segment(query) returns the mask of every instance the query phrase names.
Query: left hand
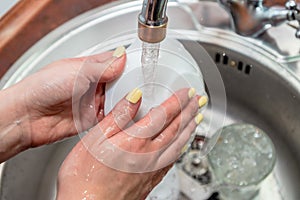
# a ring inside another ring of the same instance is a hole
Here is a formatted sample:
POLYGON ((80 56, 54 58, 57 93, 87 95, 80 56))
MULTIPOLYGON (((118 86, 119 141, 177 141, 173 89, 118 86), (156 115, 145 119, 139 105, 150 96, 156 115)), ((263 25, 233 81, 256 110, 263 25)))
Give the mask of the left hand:
POLYGON ((1 140, 0 145, 0 162, 30 147, 34 147, 54 142, 63 138, 77 134, 78 132, 75 125, 74 113, 78 112, 78 116, 86 121, 81 121, 80 131, 90 128, 103 118, 104 93, 105 83, 113 80, 120 76, 124 68, 126 60, 125 48, 119 48, 114 52, 108 52, 92 56, 78 58, 66 59, 55 62, 43 68, 39 71, 29 76, 12 87, 2 91, 0 97, 9 101, 6 104, 0 107, 0 111, 8 114, 0 116, 0 136, 1 140))

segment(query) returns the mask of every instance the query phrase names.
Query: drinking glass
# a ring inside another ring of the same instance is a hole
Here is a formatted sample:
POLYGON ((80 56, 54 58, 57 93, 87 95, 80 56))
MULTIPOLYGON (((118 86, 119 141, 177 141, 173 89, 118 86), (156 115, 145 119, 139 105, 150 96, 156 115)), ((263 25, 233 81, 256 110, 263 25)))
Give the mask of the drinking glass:
POLYGON ((214 147, 208 155, 208 159, 213 176, 214 182, 222 198, 226 200, 248 200, 254 198, 259 192, 261 182, 271 173, 274 167, 276 158, 275 149, 273 143, 266 133, 265 133, 260 129, 250 124, 244 124, 240 123, 227 126, 219 130, 218 133, 219 137, 214 147))

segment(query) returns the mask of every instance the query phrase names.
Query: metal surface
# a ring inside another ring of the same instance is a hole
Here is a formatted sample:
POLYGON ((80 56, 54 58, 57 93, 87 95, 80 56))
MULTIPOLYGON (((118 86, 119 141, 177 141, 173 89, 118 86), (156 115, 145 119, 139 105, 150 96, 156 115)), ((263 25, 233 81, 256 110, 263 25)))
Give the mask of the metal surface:
MULTIPOLYGON (((300 200, 300 122, 300 81, 296 74, 299 57, 293 57, 285 56, 258 40, 248 39, 239 36, 229 31, 213 28, 201 28, 201 32, 196 28, 201 26, 195 23, 195 18, 192 11, 198 3, 185 6, 175 3, 170 3, 168 10, 168 14, 170 21, 170 28, 175 29, 182 34, 190 36, 191 41, 183 41, 186 48, 193 56, 198 63, 200 59, 197 49, 189 43, 193 40, 201 43, 216 62, 225 85, 228 104, 227 124, 242 121, 256 125, 266 132, 274 142, 278 158, 275 168, 274 175, 276 179, 276 185, 283 200, 300 200)), ((8 87, 47 64, 55 60, 67 57, 72 57, 112 36, 112 34, 134 29, 136 25, 136 18, 141 6, 139 1, 119 2, 94 10, 76 18, 53 32, 40 41, 23 56, 18 61, 0 82, 1 87, 8 87)), ((0 172, 1 176, 0 199, 6 200, 15 199, 39 199, 46 200, 54 199, 55 195, 56 176, 60 165, 66 155, 79 139, 75 137, 58 143, 27 151, 4 163, 0 172)), ((205 79, 212 79, 203 73, 205 79)), ((286 42, 291 41, 287 37, 286 42)), ((289 43, 293 46, 297 44, 289 43)))
POLYGON ((139 21, 138 24, 138 35, 140 39, 141 40, 148 43, 158 43, 165 39, 166 35, 167 23, 164 24, 160 26, 149 26, 144 24, 139 21))
POLYGON ((167 3, 169 1, 165 0, 144 0, 142 10, 139 16, 139 21, 144 24, 150 26, 160 26, 167 23, 168 18, 167 17, 166 13, 167 3))
POLYGON ((138 29, 139 27, 138 35, 141 40, 145 42, 152 43, 156 43, 160 42, 165 38, 166 34, 166 29, 168 21, 168 16, 167 18, 166 12, 167 4, 168 0, 144 0, 142 10, 138 17, 138 29))
POLYGON ((298 20, 299 16, 299 12, 297 8, 297 4, 294 2, 295 6, 289 6, 293 4, 293 3, 289 2, 286 7, 278 5, 284 5, 285 1, 286 0, 276 1, 260 0, 256 1, 246 0, 247 1, 241 0, 219 0, 218 2, 226 9, 231 16, 235 31, 239 34, 247 36, 251 36, 256 37, 258 36, 273 26, 277 26, 287 21, 298 20), (265 6, 266 3, 269 6, 265 6))

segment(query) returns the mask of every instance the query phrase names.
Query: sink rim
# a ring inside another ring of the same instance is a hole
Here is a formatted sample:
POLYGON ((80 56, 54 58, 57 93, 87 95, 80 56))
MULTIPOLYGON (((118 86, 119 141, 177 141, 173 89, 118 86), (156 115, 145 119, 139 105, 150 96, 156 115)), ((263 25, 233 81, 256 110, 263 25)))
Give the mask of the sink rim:
MULTIPOLYGON (((29 71, 35 63, 41 60, 46 53, 60 44, 69 37, 81 31, 82 29, 90 27, 99 22, 123 13, 127 13, 135 10, 139 11, 141 2, 137 0, 133 1, 127 0, 122 0, 117 2, 113 2, 86 12, 65 23, 58 28, 48 34, 39 41, 21 56, 5 74, 0 81, 0 88, 5 88, 20 80, 20 78, 16 78, 16 76, 23 78, 25 73, 29 71)), ((236 43, 252 50, 275 62, 271 65, 266 66, 276 72, 276 69, 280 69, 280 74, 278 71, 278 75, 284 75, 283 77, 287 76, 290 82, 296 84, 300 83, 300 77, 287 68, 287 64, 296 61, 292 59, 286 60, 284 56, 281 55, 274 50, 257 40, 240 36, 229 30, 224 30, 216 28, 201 27, 199 31, 199 24, 195 24, 195 29, 186 31, 181 29, 179 30, 173 29, 174 31, 178 31, 189 34, 189 37, 197 37, 200 41, 205 39, 215 44, 220 44, 220 42, 236 43), (274 64, 278 65, 276 68, 274 64)), ((182 6, 179 2, 169 2, 168 6, 182 6)), ((300 93, 300 86, 295 88, 299 88, 300 93)), ((190 17, 194 19, 194 16, 190 17)), ((298 58, 300 62, 300 58, 298 58)))

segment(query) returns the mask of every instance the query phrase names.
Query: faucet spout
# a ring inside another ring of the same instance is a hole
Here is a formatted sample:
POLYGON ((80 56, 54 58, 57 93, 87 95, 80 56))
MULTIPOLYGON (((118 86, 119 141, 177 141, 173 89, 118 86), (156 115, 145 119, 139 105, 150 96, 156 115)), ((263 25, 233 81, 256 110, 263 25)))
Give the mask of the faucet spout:
POLYGON ((156 43, 160 42, 165 38, 166 34, 166 29, 168 21, 168 19, 166 15, 166 11, 167 5, 168 0, 144 0, 142 10, 138 17, 138 29, 139 27, 138 34, 140 39, 145 42, 152 43, 156 43))

